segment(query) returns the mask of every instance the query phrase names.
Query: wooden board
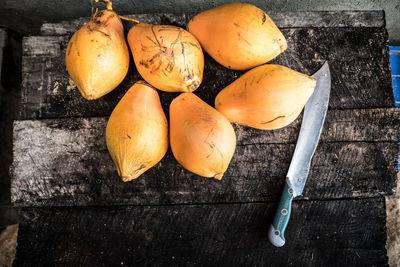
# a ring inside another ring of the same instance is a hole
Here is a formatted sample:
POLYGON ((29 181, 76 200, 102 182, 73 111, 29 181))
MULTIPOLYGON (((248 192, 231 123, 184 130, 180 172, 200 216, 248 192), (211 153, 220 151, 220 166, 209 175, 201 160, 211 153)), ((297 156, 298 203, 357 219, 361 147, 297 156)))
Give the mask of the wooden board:
MULTIPOLYGON (((85 19, 59 24, 45 24, 42 28, 42 36, 24 38, 24 69, 21 119, 34 119, 55 118, 48 120, 16 121, 14 133, 16 159, 13 164, 12 202, 18 206, 142 204, 222 202, 255 201, 276 200, 289 163, 300 126, 301 118, 286 128, 276 131, 260 131, 244 127, 238 130, 238 148, 230 167, 222 182, 208 180, 189 173, 177 164, 170 151, 160 163, 141 178, 129 184, 123 184, 117 176, 104 142, 104 133, 107 117, 127 89, 140 78, 133 63, 124 82, 110 94, 96 101, 86 101, 77 91, 65 70, 64 55, 67 43, 72 33, 84 23, 85 19), (80 117, 77 119, 59 119, 67 117, 80 117)), ((328 12, 284 13, 276 12, 277 25, 281 27, 288 40, 288 50, 273 61, 309 74, 317 70, 325 60, 329 60, 332 76, 332 87, 330 109, 322 139, 323 144, 315 156, 323 159, 312 171, 305 198, 371 197, 392 193, 395 187, 395 169, 398 152, 398 111, 394 109, 359 109, 364 108, 392 106, 393 97, 388 60, 387 35, 382 23, 381 12, 363 13, 345 12, 340 19, 332 19, 338 14, 328 12), (366 161, 362 155, 381 155, 379 160, 366 161), (378 174, 382 179, 373 179, 378 174), (351 161, 348 155, 356 158, 351 161)), ((226 69, 206 55, 204 80, 201 86, 195 93, 212 106, 219 91, 243 73, 226 69)), ((138 19, 150 23, 184 26, 191 15, 156 14, 152 15, 134 15, 138 19)), ((159 92, 167 117, 169 103, 177 94, 159 92)))
MULTIPOLYGON (((268 243, 266 233, 273 216, 298 135, 301 117, 283 130, 263 131, 242 127, 236 129, 238 143, 237 150, 226 174, 221 181, 199 177, 183 169, 169 151, 160 163, 133 182, 123 183, 117 175, 105 145, 104 134, 107 118, 126 90, 140 78, 132 61, 126 80, 111 93, 96 101, 88 101, 82 98, 66 72, 64 58, 67 43, 73 32, 86 22, 87 18, 56 24, 44 23, 40 36, 25 37, 23 44, 23 76, 20 115, 14 126, 14 159, 12 169, 12 201, 15 206, 23 207, 15 266, 45 266, 49 265, 96 266, 100 265, 253 266, 257 265, 287 266, 386 266, 385 195, 391 194, 395 187, 397 168, 400 110, 392 108, 393 101, 386 34, 383 12, 268 12, 288 39, 288 50, 273 61, 311 75, 328 59, 331 68, 332 84, 330 107, 320 143, 315 155, 303 197, 296 201, 287 233, 288 243, 279 250, 268 243)), ((204 82, 195 93, 212 106, 218 92, 244 72, 226 70, 205 54, 204 82)), ((193 14, 155 14, 130 16, 149 23, 184 26, 193 14)), ((168 116, 168 104, 179 94, 160 93, 164 110, 168 116)), ((126 32, 132 24, 124 23, 126 32)))
POLYGON ((51 266, 55 265, 66 266, 149 266, 257 266, 261 265, 284 266, 377 266, 386 265, 385 204, 384 197, 371 199, 330 201, 296 201, 286 234, 287 242, 283 248, 275 248, 267 240, 266 233, 276 205, 267 203, 207 205, 151 206, 117 207, 57 208, 23 209, 18 238, 18 248, 14 266, 51 266))
MULTIPOLYGON (((267 11, 269 16, 279 28, 335 27, 384 27, 384 11, 369 11, 365 12, 361 11, 313 11, 309 12, 305 11, 267 11)), ((126 15, 126 17, 133 18, 145 23, 156 24, 179 25, 185 25, 197 13, 184 13, 180 14, 162 13, 154 14, 142 14, 126 15)), ((73 33, 87 22, 90 18, 80 18, 74 20, 59 22, 61 23, 43 23, 41 30, 41 35, 46 36, 68 35, 73 33)), ((128 23, 124 26, 130 26, 128 23)))
MULTIPOLYGON (((382 27, 353 27, 349 28, 327 27, 319 28, 287 28, 282 30, 288 42, 288 49, 271 62, 284 65, 301 72, 311 74, 320 68, 325 61, 329 61, 332 78, 332 88, 330 104, 330 108, 335 109, 369 108, 376 107, 392 107, 394 100, 390 72, 386 30, 382 27)), ((65 67, 64 58, 65 52, 70 35, 61 36, 33 36, 24 38, 23 45, 23 66, 22 103, 20 111, 20 119, 108 116, 124 93, 137 81, 141 79, 131 59, 130 69, 124 81, 112 92, 98 100, 88 101, 82 97, 69 77, 65 67)), ((240 76, 243 72, 229 70, 216 63, 213 59, 205 54, 205 66, 203 82, 195 93, 213 107, 216 94, 240 76)), ((164 109, 167 111, 171 100, 179 94, 160 92, 164 109)))
MULTIPOLYGON (((106 125, 106 118, 90 118, 88 119, 61 119, 16 121, 14 127, 14 161, 12 171, 12 202, 17 206, 95 205, 193 203, 221 202, 276 201, 292 156, 300 125, 300 120, 288 127, 273 131, 263 131, 245 127, 236 130, 238 138, 237 148, 228 170, 221 181, 201 177, 191 173, 180 166, 169 151, 162 161, 133 182, 123 183, 118 176, 105 144, 104 130, 106 125)), ((319 199, 361 197, 368 197, 391 194, 396 186, 397 160, 399 149, 397 143, 400 138, 400 133, 396 128, 400 120, 400 109, 370 109, 368 110, 337 110, 329 111, 321 138, 321 142, 314 157, 304 197, 308 199, 319 199)))

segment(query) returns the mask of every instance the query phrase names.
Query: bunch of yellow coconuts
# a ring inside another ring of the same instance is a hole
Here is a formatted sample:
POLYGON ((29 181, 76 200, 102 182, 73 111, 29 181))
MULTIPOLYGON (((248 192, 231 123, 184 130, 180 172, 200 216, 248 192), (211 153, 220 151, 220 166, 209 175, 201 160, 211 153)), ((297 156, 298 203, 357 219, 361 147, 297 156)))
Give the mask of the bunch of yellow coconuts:
MULTIPOLYGON (((127 38, 137 70, 145 81, 138 81, 129 89, 117 105, 109 118, 106 130, 106 141, 109 152, 123 181, 133 180, 160 161, 167 151, 169 142, 176 160, 188 170, 201 176, 221 179, 231 160, 236 146, 236 136, 231 122, 259 129, 277 129, 290 124, 300 113, 315 88, 316 82, 313 78, 280 65, 262 65, 277 56, 288 47, 284 36, 264 11, 250 4, 236 3, 221 6, 202 12, 191 19, 187 25, 187 30, 178 27, 166 25, 154 25, 137 22, 129 31, 127 38), (215 108, 208 105, 193 93, 200 85, 202 81, 204 62, 202 49, 224 67, 235 70, 250 70, 225 88, 220 91, 215 100, 215 108), (169 92, 183 92, 170 103, 170 127, 162 108, 159 96, 156 89, 169 92)), ((120 19, 127 19, 115 13, 109 0, 101 0, 107 3, 107 10, 96 11, 91 20, 76 32, 70 40, 66 52, 66 66, 69 73, 83 97, 90 100, 99 98, 117 87, 127 74, 129 63, 129 51, 125 40, 123 26, 120 19)))

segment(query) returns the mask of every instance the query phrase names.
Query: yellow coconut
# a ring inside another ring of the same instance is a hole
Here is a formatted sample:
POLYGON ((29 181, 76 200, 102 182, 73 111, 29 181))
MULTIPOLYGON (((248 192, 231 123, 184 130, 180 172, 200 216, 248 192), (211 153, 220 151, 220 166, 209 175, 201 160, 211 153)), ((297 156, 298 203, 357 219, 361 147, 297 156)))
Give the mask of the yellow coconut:
POLYGON ((204 64, 204 59, 202 50, 200 45, 194 36, 185 30, 179 27, 164 25, 155 25, 140 23, 131 28, 127 37, 128 41, 135 63, 137 69, 141 76, 149 83, 158 89, 169 92, 191 92, 198 88, 202 81, 204 64))
POLYGON ((294 121, 301 112, 307 101, 312 94, 316 84, 316 80, 309 76, 290 69, 283 66, 270 64, 257 67, 247 72, 224 89, 218 94, 215 100, 216 109, 222 113, 231 122, 236 123, 260 129, 275 129, 283 127, 294 121))
POLYGON ((253 5, 244 3, 233 3, 217 7, 203 12, 197 15, 190 20, 187 26, 188 31, 192 33, 199 41, 204 50, 219 63, 228 68, 236 70, 246 70, 260 65, 271 60, 277 56, 287 48, 286 40, 281 32, 265 12, 253 5))
POLYGON ((139 81, 129 89, 117 105, 111 115, 107 124, 106 135, 107 148, 116 166, 118 173, 125 182, 136 178, 160 161, 166 153, 168 146, 168 123, 160 102, 159 95, 155 89, 143 81, 139 81))
POLYGON ((192 93, 183 93, 173 100, 170 106, 170 142, 172 151, 176 159, 183 167, 192 172, 201 176, 208 177, 213 177, 220 180, 227 169, 235 150, 236 144, 236 138, 234 130, 232 126, 226 118, 216 110, 204 102, 198 97, 192 93))
POLYGON ((129 67, 129 51, 124 37, 123 26, 118 16, 114 11, 106 9, 96 12, 88 23, 75 32, 69 42, 67 47, 65 59, 67 70, 83 97, 89 100, 96 99, 108 93, 117 87, 122 81, 126 75, 129 67))

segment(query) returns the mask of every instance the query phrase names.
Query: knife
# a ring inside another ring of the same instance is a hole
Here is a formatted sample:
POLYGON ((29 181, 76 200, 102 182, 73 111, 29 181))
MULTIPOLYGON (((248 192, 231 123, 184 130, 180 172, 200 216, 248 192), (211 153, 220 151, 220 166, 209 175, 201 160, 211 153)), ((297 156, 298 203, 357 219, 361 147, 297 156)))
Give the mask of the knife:
POLYGON ((323 126, 328 106, 331 84, 330 72, 328 62, 325 63, 312 77, 316 79, 316 86, 312 95, 305 105, 303 117, 300 132, 292 159, 290 164, 281 198, 272 223, 269 228, 268 235, 269 240, 275 247, 282 247, 285 243, 284 233, 290 217, 292 202, 294 198, 302 194, 307 178, 312 157, 316 149, 323 126))

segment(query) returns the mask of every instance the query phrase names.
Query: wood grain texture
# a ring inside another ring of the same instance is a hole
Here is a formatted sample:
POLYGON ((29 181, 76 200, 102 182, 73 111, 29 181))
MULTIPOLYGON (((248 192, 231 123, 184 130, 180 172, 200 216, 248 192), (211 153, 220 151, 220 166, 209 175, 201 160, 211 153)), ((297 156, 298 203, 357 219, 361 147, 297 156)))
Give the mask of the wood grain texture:
MULTIPOLYGON (((12 170, 12 201, 15 206, 78 205, 155 204, 182 203, 267 201, 277 200, 291 159, 300 125, 300 120, 283 129, 271 131, 265 131, 248 128, 237 129, 238 145, 232 161, 222 181, 200 177, 187 171, 179 165, 169 150, 162 161, 139 178, 129 183, 123 183, 117 174, 113 163, 106 148, 104 135, 106 123, 106 118, 82 118, 78 119, 61 119, 16 121, 14 125, 14 160, 12 170)), ((400 138, 398 128, 400 109, 387 109, 355 110, 337 110, 329 111, 319 146, 313 160, 309 178, 303 198, 317 199, 330 198, 368 197, 391 194, 395 187, 399 149, 397 142, 400 138)))
MULTIPOLYGON (((376 107, 393 107, 394 100, 390 72, 386 30, 382 28, 357 28, 300 28, 284 29, 283 33, 288 41, 288 49, 271 62, 283 65, 310 75, 320 68, 325 61, 329 61, 332 77, 332 87, 330 105, 331 109, 371 108, 376 107)), ((130 69, 125 79, 117 88, 107 95, 97 100, 88 101, 82 97, 69 77, 65 67, 64 56, 69 36, 35 36, 23 38, 23 66, 22 99, 19 119, 53 118, 60 117, 80 117, 109 116, 116 104, 126 91, 137 81, 141 79, 131 59, 130 69)), ((228 70, 217 63, 206 54, 203 83, 195 92, 202 99, 213 106, 216 95, 221 90, 239 77, 243 72, 228 70)), ((168 111, 169 104, 177 94, 160 92, 164 109, 168 111)))
MULTIPOLYGON (((342 141, 357 142, 397 142, 400 138, 400 132, 398 128, 400 124, 400 108, 378 108, 376 109, 363 109, 341 110, 328 110, 322 133, 320 139, 323 142, 338 142, 342 141)), ((271 130, 265 131, 243 126, 236 127, 236 131, 239 143, 243 144, 266 143, 292 143, 296 142, 300 129, 302 118, 301 114, 294 122, 283 128, 275 130, 271 130)))
POLYGON ((111 266, 115 265, 132 266, 253 266, 263 264, 274 266, 379 266, 387 264, 385 245, 386 239, 385 230, 385 198, 332 201, 295 201, 291 220, 286 233, 287 242, 283 248, 274 248, 265 237, 275 209, 275 203, 161 206, 60 208, 23 209, 18 238, 18 249, 14 266, 111 266))
MULTIPOLYGON (((372 12, 268 12, 288 40, 288 50, 271 62, 284 65, 307 74, 312 74, 328 59, 331 68, 332 84, 330 107, 320 143, 312 162, 309 178, 303 197, 296 201, 287 233, 288 243, 282 248, 277 249, 268 243, 266 236, 276 205, 285 177, 293 152, 302 117, 282 130, 262 131, 245 127, 236 128, 238 144, 234 157, 222 181, 203 178, 186 171, 175 160, 170 150, 160 163, 133 182, 123 183, 117 174, 105 145, 104 135, 107 118, 126 90, 140 78, 132 61, 127 77, 117 89, 99 100, 87 101, 81 97, 65 70, 64 56, 68 40, 76 29, 86 22, 87 18, 56 24, 44 23, 40 36, 25 37, 23 44, 23 67, 22 100, 19 119, 14 125, 14 159, 12 169, 12 201, 15 206, 23 207, 15 266, 39 266, 58 265, 83 266, 113 265, 240 266, 268 265, 281 266, 386 266, 385 195, 393 193, 396 183, 400 111, 393 108, 393 96, 390 73, 386 31, 382 11, 372 12)), ((217 93, 244 72, 227 70, 205 54, 204 82, 195 93, 212 106, 217 93)), ((193 14, 131 15, 147 23, 184 26, 193 14)), ((159 92, 167 115, 169 103, 178 95, 159 92)), ((126 31, 133 25, 124 21, 126 31)))
MULTIPOLYGON (((267 13, 274 22, 279 28, 312 27, 384 27, 384 15, 383 11, 322 11, 316 12, 308 11, 267 11, 267 13)), ((125 15, 128 17, 136 19, 144 23, 178 25, 182 27, 197 13, 170 14, 172 13, 161 13, 159 14, 143 14, 125 15)), ((64 21, 60 23, 44 23, 41 28, 41 35, 46 36, 52 36, 72 34, 87 22, 90 18, 81 18, 69 21, 64 21)))

